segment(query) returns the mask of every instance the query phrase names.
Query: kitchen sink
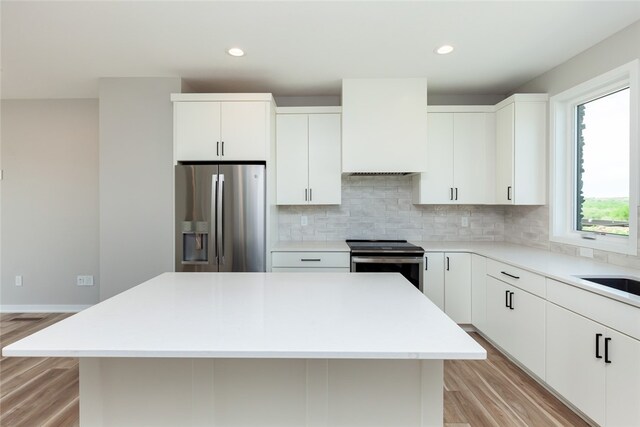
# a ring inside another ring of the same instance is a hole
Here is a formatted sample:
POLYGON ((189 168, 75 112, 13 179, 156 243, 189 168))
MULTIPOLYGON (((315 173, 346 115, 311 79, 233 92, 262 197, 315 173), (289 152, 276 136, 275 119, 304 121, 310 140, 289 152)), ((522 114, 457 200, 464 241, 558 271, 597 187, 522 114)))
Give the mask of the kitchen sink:
POLYGON ((591 276, 577 276, 578 278, 612 288, 640 296, 640 281, 628 277, 616 276, 590 277, 591 276))

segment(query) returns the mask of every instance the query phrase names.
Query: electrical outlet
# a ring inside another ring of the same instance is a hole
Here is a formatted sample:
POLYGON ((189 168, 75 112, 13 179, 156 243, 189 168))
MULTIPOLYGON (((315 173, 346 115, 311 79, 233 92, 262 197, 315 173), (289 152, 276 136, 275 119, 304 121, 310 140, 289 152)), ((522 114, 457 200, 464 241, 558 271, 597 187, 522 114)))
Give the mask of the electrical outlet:
POLYGON ((594 252, 592 248, 588 248, 580 247, 579 250, 579 255, 583 257, 592 258, 594 257, 594 252))
POLYGON ((302 217, 301 215, 301 226, 307 226, 308 224, 308 217, 303 215, 302 217))
POLYGON ((23 277, 20 275, 16 275, 15 278, 15 286, 22 286, 23 284, 23 277))
POLYGON ((89 275, 85 276, 78 275, 80 276, 77 276, 77 286, 93 286, 94 284, 93 280, 93 276, 89 275))
POLYGON ((462 217, 461 220, 461 226, 464 227, 468 227, 469 225, 469 218, 467 217, 462 217))

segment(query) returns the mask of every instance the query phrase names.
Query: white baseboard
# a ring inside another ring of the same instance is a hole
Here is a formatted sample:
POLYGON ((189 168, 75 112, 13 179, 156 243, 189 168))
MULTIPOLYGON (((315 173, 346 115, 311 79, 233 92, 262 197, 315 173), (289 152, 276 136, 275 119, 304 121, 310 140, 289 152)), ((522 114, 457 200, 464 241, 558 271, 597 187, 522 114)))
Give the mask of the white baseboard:
POLYGON ((91 304, 87 305, 57 305, 0 305, 0 313, 54 313, 79 312, 91 306, 91 304))

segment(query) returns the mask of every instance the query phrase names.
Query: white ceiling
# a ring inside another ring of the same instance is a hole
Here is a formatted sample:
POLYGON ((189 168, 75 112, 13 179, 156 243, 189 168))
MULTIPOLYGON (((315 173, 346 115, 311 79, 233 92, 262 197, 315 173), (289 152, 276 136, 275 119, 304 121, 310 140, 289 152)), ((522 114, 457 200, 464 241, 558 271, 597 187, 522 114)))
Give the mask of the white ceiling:
POLYGON ((281 2, 263 1, 253 2, 235 1, 163 2, 3 1, 1 7, 2 98, 58 98, 97 97, 98 77, 177 76, 184 78, 195 91, 230 92, 271 92, 279 96, 338 95, 342 77, 407 77, 428 76, 430 93, 504 94, 640 19, 640 1, 548 1, 526 2, 436 1, 390 2, 351 1, 281 2), (432 50, 444 43, 454 44, 456 51, 448 56, 436 56, 432 50), (232 58, 224 52, 230 46, 240 46, 248 53, 242 58, 232 58))

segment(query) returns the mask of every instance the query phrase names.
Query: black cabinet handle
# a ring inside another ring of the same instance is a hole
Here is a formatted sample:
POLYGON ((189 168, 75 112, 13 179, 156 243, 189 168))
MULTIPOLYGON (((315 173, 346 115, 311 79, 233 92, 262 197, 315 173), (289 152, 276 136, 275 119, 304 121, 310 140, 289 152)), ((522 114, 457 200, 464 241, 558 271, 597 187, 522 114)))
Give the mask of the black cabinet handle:
POLYGON ((450 269, 450 261, 448 255, 446 258, 446 270, 449 271, 450 269))
POLYGON ((458 198, 458 189, 456 186, 455 191, 455 199, 457 202, 458 198))
POLYGON ((216 155, 219 156, 220 141, 217 141, 216 155))
POLYGON ((428 270, 428 257, 425 257, 425 270, 428 270))
POLYGON ((600 339, 602 336, 602 334, 598 333, 595 336, 595 357, 598 359, 602 359, 602 357, 600 354, 600 339))
POLYGON ((513 187, 509 186, 507 188, 507 200, 512 200, 511 195, 511 188, 513 187))
POLYGON ((305 201, 308 201, 308 189, 305 188, 305 201))
POLYGON ((309 188, 309 201, 312 201, 312 188, 309 188))
POLYGON ((505 307, 509 308, 509 295, 510 293, 507 289, 505 292, 505 307))
POLYGON ((509 308, 512 310, 514 310, 513 304, 513 300, 514 292, 509 292, 510 296, 509 301, 509 308))
POLYGON ((450 200, 453 200, 453 187, 450 187, 450 200))
POLYGON ((221 155, 224 156, 224 146, 225 142, 223 140, 222 143, 221 155))
POLYGON ((301 261, 305 262, 309 261, 310 262, 319 262, 322 260, 319 258, 301 258, 301 261))
POLYGON ((513 275, 503 271, 501 271, 501 275, 502 274, 515 279, 520 279, 520 277, 518 276, 513 275))
POLYGON ((610 359, 609 358, 609 343, 612 339, 610 337, 606 337, 608 338, 605 338, 605 353, 604 357, 605 359, 605 363, 609 364, 612 363, 610 359))

